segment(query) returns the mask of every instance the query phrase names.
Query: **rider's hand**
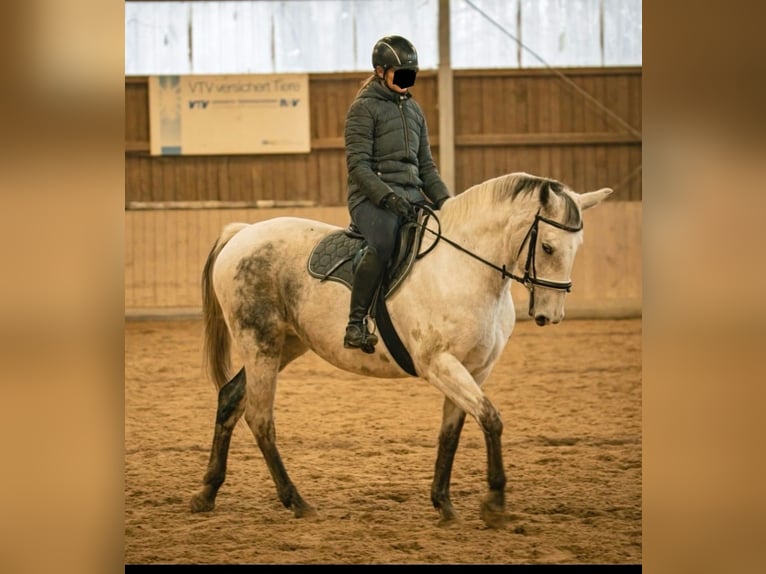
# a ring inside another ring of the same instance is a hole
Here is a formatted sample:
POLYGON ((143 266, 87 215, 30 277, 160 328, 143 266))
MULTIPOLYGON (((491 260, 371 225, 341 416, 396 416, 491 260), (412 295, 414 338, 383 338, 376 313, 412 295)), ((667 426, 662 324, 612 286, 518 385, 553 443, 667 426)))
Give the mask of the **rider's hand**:
POLYGON ((440 210, 447 199, 449 199, 449 196, 440 199, 434 202, 434 206, 436 211, 440 210))
POLYGON ((385 197, 381 203, 384 208, 407 221, 414 221, 416 217, 415 211, 411 203, 406 199, 392 192, 385 197))

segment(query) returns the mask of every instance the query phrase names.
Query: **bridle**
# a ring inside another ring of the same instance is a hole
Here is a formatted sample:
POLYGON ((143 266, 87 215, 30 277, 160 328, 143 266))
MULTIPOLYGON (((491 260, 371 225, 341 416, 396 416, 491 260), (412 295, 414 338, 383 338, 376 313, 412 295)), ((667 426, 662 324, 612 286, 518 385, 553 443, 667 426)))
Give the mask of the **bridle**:
POLYGON ((547 288, 571 292, 572 280, 564 282, 551 281, 537 277, 535 265, 535 257, 539 223, 542 222, 569 232, 577 232, 583 229, 582 221, 578 226, 569 226, 542 216, 539 209, 522 242, 516 256, 517 260, 525 244, 529 243, 523 276, 516 275, 508 271, 505 265, 497 266, 442 235, 440 222, 436 214, 428 205, 418 204, 419 208, 423 209, 427 214, 424 221, 417 224, 437 237, 434 243, 424 252, 418 255, 418 258, 423 257, 435 247, 439 240, 443 240, 454 247, 501 273, 504 279, 509 278, 520 283, 530 291, 530 311, 533 306, 535 285, 547 288), (425 227, 428 217, 433 217, 437 224, 437 232, 425 227))

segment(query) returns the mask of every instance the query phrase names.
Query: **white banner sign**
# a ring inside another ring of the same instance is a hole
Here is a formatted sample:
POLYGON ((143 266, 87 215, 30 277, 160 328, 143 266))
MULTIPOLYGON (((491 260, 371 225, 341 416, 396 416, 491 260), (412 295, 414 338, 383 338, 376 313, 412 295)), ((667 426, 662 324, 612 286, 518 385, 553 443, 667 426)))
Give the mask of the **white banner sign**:
POLYGON ((251 75, 200 76, 193 75, 153 76, 149 78, 149 100, 151 155, 269 154, 310 153, 310 119, 308 74, 286 74, 264 75, 251 75))

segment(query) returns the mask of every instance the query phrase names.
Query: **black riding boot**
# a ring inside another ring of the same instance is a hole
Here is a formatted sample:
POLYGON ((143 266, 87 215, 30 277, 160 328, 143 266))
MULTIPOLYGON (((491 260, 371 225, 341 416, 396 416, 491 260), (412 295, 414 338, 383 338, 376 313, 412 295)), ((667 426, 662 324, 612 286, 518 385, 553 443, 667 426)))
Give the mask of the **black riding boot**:
POLYGON ((377 288, 382 276, 382 266, 376 252, 368 248, 358 265, 353 279, 350 304, 349 320, 344 339, 344 348, 360 348, 367 353, 373 353, 375 344, 379 341, 375 334, 368 332, 366 318, 377 288))

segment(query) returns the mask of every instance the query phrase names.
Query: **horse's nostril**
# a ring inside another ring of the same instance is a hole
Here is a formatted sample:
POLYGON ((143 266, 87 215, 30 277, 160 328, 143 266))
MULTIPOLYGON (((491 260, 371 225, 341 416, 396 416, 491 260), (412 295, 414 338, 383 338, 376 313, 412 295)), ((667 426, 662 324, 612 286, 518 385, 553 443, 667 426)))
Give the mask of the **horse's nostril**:
POLYGON ((548 319, 546 316, 542 315, 539 315, 535 316, 535 321, 538 326, 543 326, 547 324, 548 323, 548 319))

